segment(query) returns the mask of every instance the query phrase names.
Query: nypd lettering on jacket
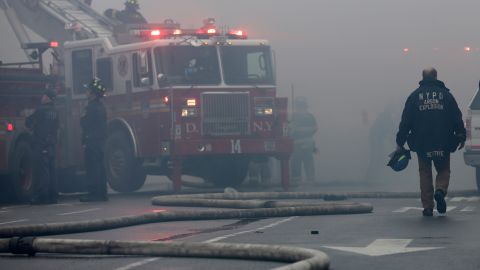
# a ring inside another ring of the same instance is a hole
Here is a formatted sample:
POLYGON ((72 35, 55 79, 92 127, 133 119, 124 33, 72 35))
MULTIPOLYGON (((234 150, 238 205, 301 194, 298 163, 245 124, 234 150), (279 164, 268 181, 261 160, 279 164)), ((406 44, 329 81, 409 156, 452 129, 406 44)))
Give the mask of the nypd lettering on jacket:
POLYGON ((444 103, 443 105, 444 96, 442 92, 433 91, 429 92, 421 92, 418 94, 420 103, 419 107, 419 111, 436 110, 444 110, 444 103))
POLYGON ((436 80, 424 80, 419 83, 419 87, 409 95, 405 104, 396 140, 398 146, 403 146, 407 142, 410 149, 423 158, 432 159, 437 159, 448 158, 450 152, 454 152, 461 141, 465 139, 466 131, 462 119, 462 114, 455 99, 443 82, 436 80))

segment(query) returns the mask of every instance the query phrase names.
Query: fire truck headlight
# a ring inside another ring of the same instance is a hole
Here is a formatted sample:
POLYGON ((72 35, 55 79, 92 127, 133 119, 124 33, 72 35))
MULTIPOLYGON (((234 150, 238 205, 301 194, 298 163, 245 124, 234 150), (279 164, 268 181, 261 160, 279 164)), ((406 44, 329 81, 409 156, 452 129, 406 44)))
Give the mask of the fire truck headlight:
POLYGON ((255 112, 256 116, 269 116, 273 115, 273 108, 269 107, 257 107, 256 109, 255 107, 255 112))
POLYGON ((255 106, 255 115, 258 116, 272 116, 274 113, 274 99, 270 97, 257 97, 259 98, 255 98, 254 102, 255 106))
POLYGON ((183 108, 181 112, 181 116, 184 117, 192 117, 197 116, 197 109, 195 108, 183 108))

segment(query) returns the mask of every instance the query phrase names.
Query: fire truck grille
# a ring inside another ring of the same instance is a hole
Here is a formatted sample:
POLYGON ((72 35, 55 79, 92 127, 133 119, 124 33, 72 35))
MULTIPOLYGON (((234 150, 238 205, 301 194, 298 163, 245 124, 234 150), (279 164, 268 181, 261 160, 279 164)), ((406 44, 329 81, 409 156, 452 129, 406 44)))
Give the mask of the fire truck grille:
POLYGON ((204 93, 201 95, 202 117, 202 135, 209 136, 247 135, 249 134, 249 97, 248 93, 216 93, 204 93))

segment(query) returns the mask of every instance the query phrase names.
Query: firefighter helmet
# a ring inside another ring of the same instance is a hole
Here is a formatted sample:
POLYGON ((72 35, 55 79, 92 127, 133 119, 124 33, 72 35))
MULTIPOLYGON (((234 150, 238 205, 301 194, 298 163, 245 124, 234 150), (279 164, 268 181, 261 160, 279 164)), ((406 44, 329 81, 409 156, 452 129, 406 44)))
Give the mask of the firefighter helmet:
POLYGON ((409 161, 411 158, 410 150, 409 150, 402 148, 393 152, 390 156, 391 157, 389 162, 388 162, 387 166, 390 166, 394 171, 398 172, 404 170, 408 165, 409 161))
POLYGON ((95 78, 87 85, 84 86, 89 89, 92 92, 98 97, 104 97, 106 94, 106 88, 102 83, 100 79, 96 78, 95 78))
POLYGON ((44 91, 44 93, 43 94, 48 97, 51 101, 55 101, 56 97, 56 93, 54 89, 48 88, 44 91))
POLYGON ((126 0, 125 5, 125 6, 136 9, 139 9, 139 5, 138 0, 126 0))

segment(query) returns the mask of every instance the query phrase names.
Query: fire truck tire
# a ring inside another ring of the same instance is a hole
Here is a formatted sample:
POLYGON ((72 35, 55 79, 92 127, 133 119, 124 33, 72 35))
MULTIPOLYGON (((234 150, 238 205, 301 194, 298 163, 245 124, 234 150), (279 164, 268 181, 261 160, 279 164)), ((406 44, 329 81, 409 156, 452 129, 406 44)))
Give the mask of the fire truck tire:
POLYGON ((106 145, 105 156, 106 173, 109 185, 114 190, 118 192, 132 192, 137 190, 143 186, 146 178, 146 174, 142 168, 140 160, 135 158, 131 142, 124 132, 114 132, 108 137, 106 145))
POLYGON ((17 200, 22 201, 28 201, 32 195, 33 187, 32 160, 32 151, 30 145, 27 141, 19 141, 16 146, 13 155, 12 164, 11 183, 17 200))
POLYGON ((217 187, 237 187, 242 184, 246 177, 248 170, 249 163, 249 159, 245 158, 237 158, 233 159, 223 158, 217 158, 212 160, 207 180, 213 183, 217 187))

